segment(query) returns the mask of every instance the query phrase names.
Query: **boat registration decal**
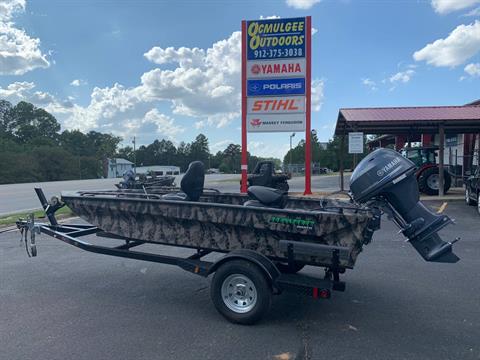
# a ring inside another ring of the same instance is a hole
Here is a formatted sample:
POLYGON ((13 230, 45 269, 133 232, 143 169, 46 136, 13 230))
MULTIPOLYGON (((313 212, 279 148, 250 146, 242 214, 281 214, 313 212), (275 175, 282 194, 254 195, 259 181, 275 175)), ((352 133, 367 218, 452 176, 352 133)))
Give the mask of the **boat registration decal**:
POLYGON ((283 217, 276 216, 272 216, 270 219, 270 223, 275 223, 293 225, 297 227, 299 229, 306 229, 311 230, 315 224, 315 222, 311 220, 294 219, 283 217))

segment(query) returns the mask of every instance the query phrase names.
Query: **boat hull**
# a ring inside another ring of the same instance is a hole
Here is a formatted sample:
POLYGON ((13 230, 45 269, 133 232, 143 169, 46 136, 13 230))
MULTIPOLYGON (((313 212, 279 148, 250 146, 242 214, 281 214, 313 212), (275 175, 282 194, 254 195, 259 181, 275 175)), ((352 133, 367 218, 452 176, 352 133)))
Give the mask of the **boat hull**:
MULTIPOLYGON (((351 210, 353 206, 345 201, 345 210, 326 211, 322 210, 312 210, 313 206, 319 207, 319 201, 289 198, 286 209, 246 207, 241 205, 248 198, 241 195, 213 194, 208 198, 203 197, 200 202, 178 201, 168 201, 157 198, 123 195, 116 193, 108 194, 80 193, 62 193, 62 199, 75 214, 106 232, 126 238, 170 245, 226 252, 238 249, 251 249, 279 261, 286 260, 287 254, 280 247, 280 241, 285 240, 339 247, 347 250, 349 255, 340 258, 340 267, 352 268, 365 242, 370 240, 366 234, 372 215, 367 211, 351 210), (221 198, 223 203, 213 202, 221 198), (296 204, 301 210, 293 208, 296 204)), ((295 260, 316 265, 332 266, 332 256, 319 254, 312 255, 304 254, 295 256, 295 260)))

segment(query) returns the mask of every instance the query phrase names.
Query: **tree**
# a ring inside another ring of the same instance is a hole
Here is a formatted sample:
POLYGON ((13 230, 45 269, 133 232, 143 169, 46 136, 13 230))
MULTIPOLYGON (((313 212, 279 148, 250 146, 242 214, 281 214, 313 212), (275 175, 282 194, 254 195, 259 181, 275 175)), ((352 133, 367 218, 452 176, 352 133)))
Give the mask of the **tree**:
POLYGON ((37 108, 32 104, 22 101, 8 111, 8 121, 6 125, 6 131, 14 135, 16 139, 23 143, 33 143, 34 141, 42 143, 56 141, 60 130, 60 125, 55 118, 55 117, 43 109, 37 108))
POLYGON ((90 131, 87 135, 87 137, 94 151, 95 156, 99 159, 109 158, 114 157, 117 152, 117 148, 122 139, 121 137, 118 137, 111 134, 106 134, 94 131, 90 131))
POLYGON ((11 115, 12 105, 11 103, 5 100, 0 100, 0 136, 5 137, 7 133, 7 129, 10 122, 11 115))
POLYGON ((74 130, 70 131, 66 129, 60 136, 60 145, 67 151, 74 155, 81 156, 95 156, 95 150, 91 141, 85 134, 78 130, 74 130))
POLYGON ((129 161, 134 162, 135 158, 135 154, 132 147, 130 146, 126 146, 126 147, 119 149, 118 152, 117 157, 129 160, 129 161))
POLYGON ((209 159, 210 155, 209 149, 208 140, 204 134, 199 134, 195 139, 195 141, 191 143, 189 156, 192 161, 201 161, 208 166, 209 159))

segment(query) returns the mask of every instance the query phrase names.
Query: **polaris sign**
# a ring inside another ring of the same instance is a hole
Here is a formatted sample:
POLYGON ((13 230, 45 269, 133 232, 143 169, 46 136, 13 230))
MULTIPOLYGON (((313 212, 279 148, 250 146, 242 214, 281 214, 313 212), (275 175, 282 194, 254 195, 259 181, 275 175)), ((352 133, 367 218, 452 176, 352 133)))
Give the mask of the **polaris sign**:
POLYGON ((287 95, 305 95, 305 78, 290 78, 288 79, 249 80, 248 79, 247 88, 247 96, 264 96, 287 95))

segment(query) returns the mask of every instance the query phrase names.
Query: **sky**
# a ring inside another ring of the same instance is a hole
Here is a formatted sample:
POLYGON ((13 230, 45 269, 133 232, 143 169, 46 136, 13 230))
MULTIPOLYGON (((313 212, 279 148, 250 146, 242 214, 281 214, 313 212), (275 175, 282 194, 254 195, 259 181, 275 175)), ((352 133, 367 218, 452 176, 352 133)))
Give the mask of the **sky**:
MULTIPOLYGON (((124 139, 123 145, 130 145, 134 135, 138 145, 151 143, 155 139, 168 139, 177 144, 182 141, 190 142, 201 132, 209 138, 211 152, 222 150, 230 143, 240 143, 241 66, 240 21, 263 18, 312 16, 312 125, 321 141, 328 141, 332 136, 339 109, 349 107, 461 105, 480 98, 480 0, 256 0, 181 0, 171 1, 135 0, 0 0, 0 98, 14 103, 24 100, 44 108, 55 116, 64 129, 92 130, 112 133, 124 139)), ((289 133, 248 134, 248 149, 253 155, 283 157, 289 148, 289 133)), ((305 136, 297 132, 294 145, 305 136)))

